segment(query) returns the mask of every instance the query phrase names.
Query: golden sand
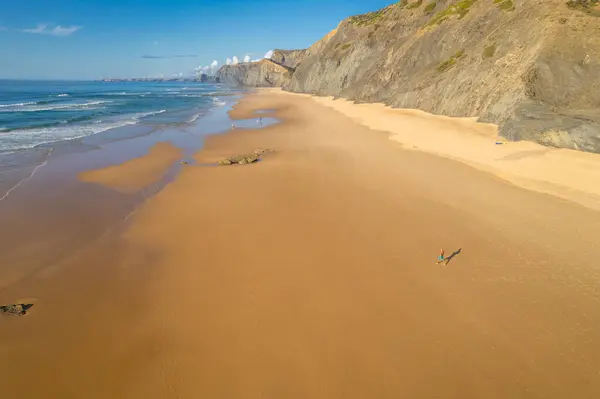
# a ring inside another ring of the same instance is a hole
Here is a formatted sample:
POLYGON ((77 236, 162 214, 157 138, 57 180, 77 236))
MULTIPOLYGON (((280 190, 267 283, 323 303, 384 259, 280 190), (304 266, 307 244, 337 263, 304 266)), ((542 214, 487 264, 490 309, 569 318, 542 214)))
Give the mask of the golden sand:
POLYGON ((29 295, 38 298, 35 314, 0 322, 0 382, 4 396, 30 398, 359 398, 595 398, 600 390, 600 327, 599 212, 551 196, 525 190, 462 163, 410 150, 388 140, 388 133, 373 131, 311 99, 268 93, 246 96, 231 114, 236 118, 249 117, 255 109, 274 109, 284 123, 259 130, 241 130, 209 138, 197 158, 200 163, 262 147, 278 150, 256 165, 185 168, 177 179, 144 205, 123 235, 109 236, 66 261, 51 278, 0 292, 0 300, 29 295), (449 253, 463 249, 447 266, 434 263, 441 246, 449 253))
MULTIPOLYGON (((476 123, 476 118, 456 118, 430 114, 419 110, 403 109, 393 109, 382 104, 355 104, 351 101, 329 97, 309 97, 319 104, 332 108, 359 123, 372 129, 391 133, 390 138, 402 144, 405 149, 425 152, 463 162, 478 169, 490 172, 497 176, 521 187, 557 196, 600 211, 600 155, 571 150, 546 147, 529 141, 509 142, 498 136, 497 128, 494 124, 476 123)), ((301 94, 293 94, 270 88, 270 92, 286 96, 308 96, 301 94)))
POLYGON ((136 191, 149 185, 157 181, 166 174, 169 168, 175 161, 181 157, 182 151, 171 144, 167 142, 161 142, 154 145, 145 156, 133 159, 125 162, 121 164, 100 169, 83 172, 79 174, 79 179, 86 182, 100 184, 122 192, 129 192, 136 191))

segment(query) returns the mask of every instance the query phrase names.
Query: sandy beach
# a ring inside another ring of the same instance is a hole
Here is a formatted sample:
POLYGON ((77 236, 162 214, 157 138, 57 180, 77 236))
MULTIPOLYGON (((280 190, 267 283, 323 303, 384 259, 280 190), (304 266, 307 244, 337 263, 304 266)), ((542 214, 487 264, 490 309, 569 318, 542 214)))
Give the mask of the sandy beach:
MULTIPOLYGON (((512 143, 496 146, 493 127, 464 120, 447 121, 409 112, 261 90, 244 97, 231 113, 233 119, 256 118, 260 109, 280 119, 282 123, 260 129, 241 129, 209 137, 195 159, 199 165, 184 165, 179 175, 123 224, 73 252, 36 277, 5 285, 0 291, 0 303, 27 301, 36 304, 25 317, 0 317, 0 384, 5 398, 503 398, 596 398, 600 393, 600 271, 598 267, 600 216, 593 203, 596 187, 589 184, 599 157, 512 143), (257 147, 276 150, 256 164, 206 167, 222 157, 251 152, 257 147), (544 177, 544 168, 550 164, 559 171, 585 171, 576 178, 544 177), (446 266, 435 264, 440 248, 456 254, 446 266), (488 145, 496 154, 484 156, 478 149, 488 145)), ((176 162, 180 153, 165 145, 146 156, 82 176, 95 176, 89 190, 138 189, 161 177, 170 162, 176 162)))
POLYGON ((79 180, 87 182, 94 183, 106 186, 122 192, 134 192, 146 187, 162 178, 174 162, 181 158, 182 151, 167 142, 161 142, 154 145, 145 156, 132 159, 121 164, 96 170, 85 171, 79 174, 79 180))

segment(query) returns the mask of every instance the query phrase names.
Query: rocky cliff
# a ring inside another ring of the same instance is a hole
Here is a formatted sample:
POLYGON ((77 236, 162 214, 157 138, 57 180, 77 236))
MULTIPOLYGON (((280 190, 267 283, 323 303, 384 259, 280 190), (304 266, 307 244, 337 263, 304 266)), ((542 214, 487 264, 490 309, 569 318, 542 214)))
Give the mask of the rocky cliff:
POLYGON ((216 72, 216 77, 222 83, 235 86, 266 87, 280 87, 289 83, 294 69, 268 59, 264 59, 257 62, 243 63, 232 65, 224 65, 216 72))
MULTIPOLYGON (((433 113, 454 116, 478 116, 480 121, 497 123, 503 136, 513 140, 528 139, 547 145, 600 153, 600 19, 596 0, 402 0, 379 11, 351 17, 341 22, 337 28, 296 58, 294 67, 284 72, 293 76, 277 80, 285 90, 343 97, 359 102, 382 102, 394 107, 421 109, 433 113)), ((239 75, 239 80, 252 86, 252 80, 239 75)))
POLYGON ((196 78, 196 81, 199 81, 203 83, 220 83, 220 81, 218 77, 209 75, 202 73, 199 78, 196 78))
POLYGON ((275 49, 271 58, 271 60, 279 64, 292 68, 296 68, 304 57, 307 51, 306 49, 294 50, 287 50, 275 49))

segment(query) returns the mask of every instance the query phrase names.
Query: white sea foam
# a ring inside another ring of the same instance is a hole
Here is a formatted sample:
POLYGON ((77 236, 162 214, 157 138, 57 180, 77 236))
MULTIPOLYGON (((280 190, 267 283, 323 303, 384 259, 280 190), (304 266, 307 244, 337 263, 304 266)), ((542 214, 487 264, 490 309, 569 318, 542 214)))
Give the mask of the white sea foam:
POLYGON ((196 121, 199 117, 203 115, 203 113, 199 113, 197 114, 196 114, 191 118, 188 120, 187 119, 187 123, 192 123, 196 121))
POLYGON ((2 197, 0 197, 0 201, 2 201, 7 198, 10 194, 10 193, 16 189, 24 183, 32 178, 38 170, 46 165, 48 161, 46 160, 41 163, 41 164, 37 165, 27 177, 23 179, 18 182, 13 186, 6 191, 2 197))
POLYGON ((47 144, 59 141, 70 140, 89 136, 120 127, 137 124, 143 118, 165 112, 167 111, 163 109, 158 111, 139 113, 124 115, 118 118, 102 121, 96 121, 87 124, 73 125, 32 129, 19 129, 6 132, 0 132, 0 152, 12 152, 18 150, 33 148, 43 144, 47 144))
POLYGON ((183 88, 182 89, 182 90, 189 91, 201 91, 206 90, 202 87, 185 87, 183 88))
POLYGON ((67 97, 70 95, 68 94, 61 94, 57 95, 57 97, 67 97))
POLYGON ((128 96, 147 95, 153 93, 151 92, 140 92, 142 93, 134 92, 117 92, 115 93, 107 93, 104 95, 115 96, 128 96))
POLYGON ((216 97, 212 97, 212 103, 218 106, 223 106, 227 103, 221 100, 216 97))
POLYGON ((22 103, 6 104, 0 104, 0 108, 16 108, 25 106, 29 105, 33 105, 38 104, 35 102, 26 102, 22 103))
POLYGON ((47 104, 37 105, 37 103, 28 103, 14 104, 11 106, 5 106, 0 108, 0 112, 36 112, 43 111, 66 110, 86 110, 97 105, 105 104, 106 103, 110 103, 110 101, 93 101, 91 102, 82 103, 60 104, 47 104))
POLYGON ((166 109, 163 109, 158 111, 154 111, 142 113, 133 114, 135 115, 135 118, 140 119, 149 116, 160 114, 166 112, 166 109))

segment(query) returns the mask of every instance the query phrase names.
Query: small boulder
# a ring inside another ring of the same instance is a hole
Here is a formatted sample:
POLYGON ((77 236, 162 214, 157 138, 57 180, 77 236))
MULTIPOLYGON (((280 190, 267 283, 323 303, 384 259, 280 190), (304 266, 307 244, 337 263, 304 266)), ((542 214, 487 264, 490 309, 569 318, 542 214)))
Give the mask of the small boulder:
POLYGON ((0 306, 0 313, 4 313, 8 315, 10 315, 21 316, 26 314, 28 309, 34 305, 31 304, 8 304, 10 305, 6 305, 0 306))

